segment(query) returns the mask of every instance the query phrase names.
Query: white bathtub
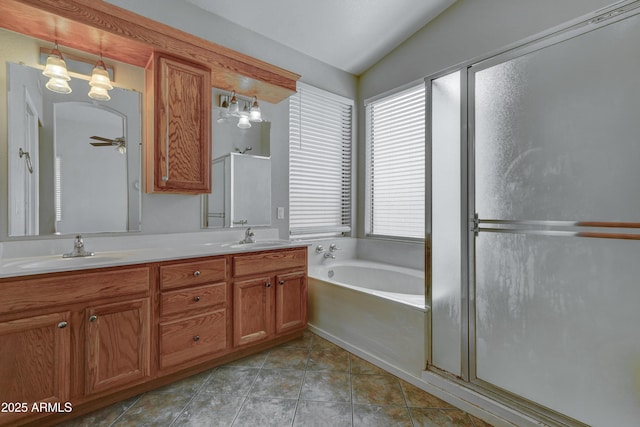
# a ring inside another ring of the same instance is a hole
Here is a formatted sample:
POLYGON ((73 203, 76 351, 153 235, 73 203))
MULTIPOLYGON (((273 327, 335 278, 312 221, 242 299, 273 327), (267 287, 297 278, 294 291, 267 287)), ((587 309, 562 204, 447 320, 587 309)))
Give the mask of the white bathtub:
POLYGON ((425 305, 425 293, 424 271, 358 259, 323 261, 309 264, 309 303, 308 312, 310 328, 324 336, 358 354, 364 355, 412 375, 419 376, 426 366, 428 309, 425 305))
POLYGON ((382 298, 410 305, 419 309, 425 310, 425 284, 423 271, 370 261, 353 259, 344 261, 333 262, 322 265, 309 266, 309 276, 319 280, 361 292, 378 296, 382 298))

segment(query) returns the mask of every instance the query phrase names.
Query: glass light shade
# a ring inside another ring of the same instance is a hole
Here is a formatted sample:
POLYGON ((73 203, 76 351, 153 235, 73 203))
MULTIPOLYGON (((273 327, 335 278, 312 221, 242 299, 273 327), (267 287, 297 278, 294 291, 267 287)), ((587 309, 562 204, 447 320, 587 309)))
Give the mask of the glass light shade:
POLYGON ((250 114, 248 105, 245 102, 243 109, 239 112, 240 116, 246 117, 248 118, 250 114))
POLYGON ((259 122, 263 121, 262 120, 261 111, 257 101, 257 97, 254 96, 252 99, 250 111, 250 118, 249 116, 250 121, 259 122))
POLYGON ((246 129, 251 127, 251 125, 249 121, 248 116, 241 116, 239 119, 237 126, 242 129, 246 129))
POLYGON ((46 83, 45 87, 50 90, 57 93, 64 94, 68 94, 72 92, 72 90, 66 80, 61 78, 51 77, 47 83, 46 83))
POLYGON ((237 100, 234 95, 234 97, 231 100, 229 106, 229 114, 234 115, 238 115, 239 113, 239 107, 237 101, 237 100))
POLYGON ((113 89, 107 70, 101 65, 102 61, 99 61, 97 65, 93 69, 91 79, 89 83, 90 86, 102 88, 106 90, 110 90, 113 89))
POLYGON ((66 65, 64 61, 61 56, 56 56, 55 52, 59 53, 58 49, 54 49, 47 59, 45 68, 42 74, 48 77, 66 81, 70 81, 70 77, 67 70, 66 65))
POLYGON ((90 92, 89 90, 88 96, 93 99, 101 101, 108 101, 111 99, 110 96, 105 88, 100 87, 96 86, 92 86, 90 92))

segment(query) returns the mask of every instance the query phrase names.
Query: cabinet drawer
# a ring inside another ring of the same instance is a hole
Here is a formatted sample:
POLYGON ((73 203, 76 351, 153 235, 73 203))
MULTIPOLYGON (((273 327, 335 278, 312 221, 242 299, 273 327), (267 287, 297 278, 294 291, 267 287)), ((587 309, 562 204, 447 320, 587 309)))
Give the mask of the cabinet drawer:
POLYGON ((208 313, 177 321, 160 324, 160 361, 161 369, 180 364, 204 355, 222 351, 227 348, 227 336, 226 332, 227 312, 224 308, 208 313))
POLYGON ((0 300, 0 313, 4 313, 64 305, 71 303, 116 297, 132 294, 148 294, 150 287, 150 269, 146 266, 95 271, 83 271, 60 275, 26 277, 0 284, 2 296, 0 300))
POLYGON ((234 276, 241 276, 265 273, 293 268, 302 268, 306 267, 306 248, 300 249, 272 252, 268 252, 250 255, 235 256, 233 259, 234 276))
POLYGON ((196 261, 160 266, 160 279, 161 289, 171 289, 190 285, 224 281, 226 278, 226 258, 219 258, 217 259, 211 259, 200 261, 196 261))
POLYGON ((165 315, 182 312, 191 309, 196 309, 210 307, 220 304, 224 304, 227 298, 226 283, 220 283, 211 285, 192 287, 174 291, 163 292, 161 298, 160 311, 161 315, 165 315))

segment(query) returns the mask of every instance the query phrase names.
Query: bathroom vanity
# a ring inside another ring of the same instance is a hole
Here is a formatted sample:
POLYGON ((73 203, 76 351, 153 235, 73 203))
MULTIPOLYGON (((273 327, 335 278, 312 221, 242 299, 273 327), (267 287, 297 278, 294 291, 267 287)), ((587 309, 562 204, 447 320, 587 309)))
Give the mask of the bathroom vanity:
MULTIPOLYGON (((47 425, 57 423, 213 367, 298 337, 307 325, 307 247, 302 245, 276 243, 258 245, 220 244, 208 246, 208 255, 174 259, 150 260, 141 263, 0 278, 0 347, 11 351, 3 351, 0 366, 0 401, 13 404, 11 411, 0 412, 0 425, 47 425), (47 410, 39 413, 32 410, 34 405, 48 405, 47 410)), ((35 267, 56 264, 48 256, 46 262, 30 261, 35 267)))

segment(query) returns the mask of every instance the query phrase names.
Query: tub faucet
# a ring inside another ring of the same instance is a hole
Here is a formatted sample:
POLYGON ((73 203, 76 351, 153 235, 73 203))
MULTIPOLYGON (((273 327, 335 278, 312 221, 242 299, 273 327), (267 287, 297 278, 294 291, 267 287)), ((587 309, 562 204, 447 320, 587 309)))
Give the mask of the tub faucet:
POLYGON ((251 230, 251 227, 250 227, 246 229, 245 234, 245 238, 241 241, 239 242, 242 244, 251 243, 255 243, 254 234, 251 230))
POLYGON ((335 259, 336 257, 333 253, 329 252, 325 252, 323 256, 325 260, 326 259, 335 259))
POLYGON ((94 252, 90 252, 86 251, 81 235, 76 235, 74 242, 74 246, 72 252, 63 254, 63 258, 82 257, 94 256, 95 254, 94 252))

